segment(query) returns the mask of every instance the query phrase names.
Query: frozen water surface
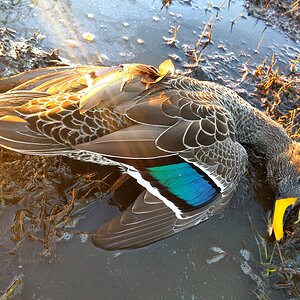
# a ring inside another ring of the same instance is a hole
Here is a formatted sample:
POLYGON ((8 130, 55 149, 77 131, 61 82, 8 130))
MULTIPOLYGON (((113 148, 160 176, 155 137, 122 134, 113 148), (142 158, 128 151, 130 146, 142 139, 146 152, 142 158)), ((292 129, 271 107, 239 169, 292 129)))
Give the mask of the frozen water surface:
MULTIPOLYGON (((261 281, 255 261, 258 260, 258 251, 247 215, 253 218, 256 228, 266 236, 265 214, 272 206, 272 196, 265 182, 263 171, 259 160, 243 179, 233 200, 223 213, 192 229, 144 248, 131 251, 109 252, 94 247, 90 241, 85 242, 86 236, 65 237, 62 241, 57 243, 56 257, 52 264, 40 258, 36 242, 26 242, 19 256, 15 257, 8 269, 7 276, 0 284, 0 289, 4 290, 15 275, 24 274, 22 299, 157 299, 254 299, 253 291, 261 281), (207 264, 217 254, 210 249, 217 246, 229 254, 215 263, 207 264), (249 255, 247 260, 240 254, 241 249, 247 249, 249 255), (249 265, 255 274, 250 274, 249 265)), ((214 1, 213 5, 206 1, 191 1, 192 5, 186 4, 181 1, 174 1, 168 11, 160 9, 161 5, 160 1, 144 0, 116 0, 106 1, 62 0, 24 1, 1 1, 0 23, 16 30, 19 36, 29 36, 39 30, 43 38, 41 42, 42 47, 47 50, 58 48, 62 56, 75 63, 95 63, 100 57, 103 63, 110 64, 129 62, 142 62, 157 65, 171 54, 176 54, 182 59, 182 63, 175 63, 177 68, 186 60, 181 47, 185 44, 194 45, 206 22, 218 12, 216 8, 223 1, 214 1), (171 47, 163 43, 163 36, 170 37, 168 31, 171 25, 181 26, 177 36, 179 49, 171 47), (92 33, 95 37, 91 43, 83 39, 83 33, 92 33), (144 43, 137 43, 138 38, 144 43)), ((267 27, 264 22, 248 16, 241 1, 231 1, 219 10, 213 31, 212 42, 205 51, 206 57, 218 54, 226 59, 213 59, 211 63, 214 71, 223 78, 239 78, 238 68, 247 58, 248 54, 253 55, 253 62, 261 62, 265 56, 270 57, 274 51, 283 62, 295 58, 297 46, 281 33, 267 27), (247 18, 238 18, 232 29, 231 21, 241 13, 247 18), (258 54, 254 51, 263 37, 258 54), (221 43, 227 52, 218 48, 221 43)), ((89 205, 87 216, 77 224, 76 229, 93 232, 106 220, 117 213, 117 209, 107 205, 106 200, 89 205)), ((1 217, 1 230, 4 236, 12 217, 10 213, 3 211, 1 217)), ((284 295, 277 291, 271 294, 272 299, 284 299, 284 295)), ((2 256, 1 263, 6 264, 2 256)))

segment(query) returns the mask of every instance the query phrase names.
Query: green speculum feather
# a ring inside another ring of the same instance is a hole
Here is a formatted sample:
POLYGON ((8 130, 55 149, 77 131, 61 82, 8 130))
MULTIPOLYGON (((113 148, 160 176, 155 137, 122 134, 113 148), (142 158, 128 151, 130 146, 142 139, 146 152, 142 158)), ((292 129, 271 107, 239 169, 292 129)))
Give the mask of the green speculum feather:
POLYGON ((201 206, 206 203, 211 201, 215 197, 218 192, 211 179, 205 174, 201 174, 201 171, 193 167, 189 164, 185 162, 181 163, 174 164, 147 168, 150 175, 171 193, 177 197, 184 201, 188 204, 194 206, 201 206))

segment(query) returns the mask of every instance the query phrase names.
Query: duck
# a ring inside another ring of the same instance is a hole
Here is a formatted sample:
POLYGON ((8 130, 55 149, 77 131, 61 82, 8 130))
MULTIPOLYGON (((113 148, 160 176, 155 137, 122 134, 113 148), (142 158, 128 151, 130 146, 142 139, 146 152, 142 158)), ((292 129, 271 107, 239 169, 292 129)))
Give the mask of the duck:
POLYGON ((272 227, 276 240, 280 241, 284 237, 283 222, 287 209, 300 203, 300 144, 290 138, 283 128, 264 113, 251 105, 231 89, 211 81, 203 81, 177 74, 171 61, 167 59, 157 67, 143 64, 124 64, 116 66, 63 66, 43 68, 25 72, 0 80, 0 145, 7 149, 29 155, 60 155, 97 164, 117 166, 121 172, 134 178, 145 190, 121 213, 101 226, 93 236, 93 243, 98 247, 108 250, 139 248, 176 234, 207 220, 224 209, 234 195, 241 177, 245 173, 248 162, 248 155, 245 147, 249 145, 265 157, 267 166, 267 179, 275 194, 272 227))

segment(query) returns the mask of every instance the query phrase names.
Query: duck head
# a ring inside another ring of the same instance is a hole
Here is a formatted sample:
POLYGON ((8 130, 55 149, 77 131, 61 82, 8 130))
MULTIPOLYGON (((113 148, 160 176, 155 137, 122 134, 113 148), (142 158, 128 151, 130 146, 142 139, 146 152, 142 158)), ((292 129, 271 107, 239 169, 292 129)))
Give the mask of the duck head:
POLYGON ((283 229, 285 212, 292 207, 298 206, 300 203, 300 143, 292 142, 287 149, 287 150, 269 161, 267 168, 268 168, 268 175, 269 181, 276 191, 276 198, 273 215, 272 226, 276 240, 278 241, 282 239, 284 235, 283 229))

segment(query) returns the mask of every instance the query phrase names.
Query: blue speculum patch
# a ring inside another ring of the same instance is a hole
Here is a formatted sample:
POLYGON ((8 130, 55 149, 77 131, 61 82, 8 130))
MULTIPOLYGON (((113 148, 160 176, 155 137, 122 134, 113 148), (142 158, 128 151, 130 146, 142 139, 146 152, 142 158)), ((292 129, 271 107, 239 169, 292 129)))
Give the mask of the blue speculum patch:
POLYGON ((185 162, 175 164, 153 167, 148 167, 147 169, 152 177, 156 180, 163 186, 168 189, 168 191, 177 197, 183 200, 190 205, 197 207, 202 205, 214 198, 218 192, 216 188, 208 181, 212 181, 206 175, 202 174, 189 164, 185 162))

